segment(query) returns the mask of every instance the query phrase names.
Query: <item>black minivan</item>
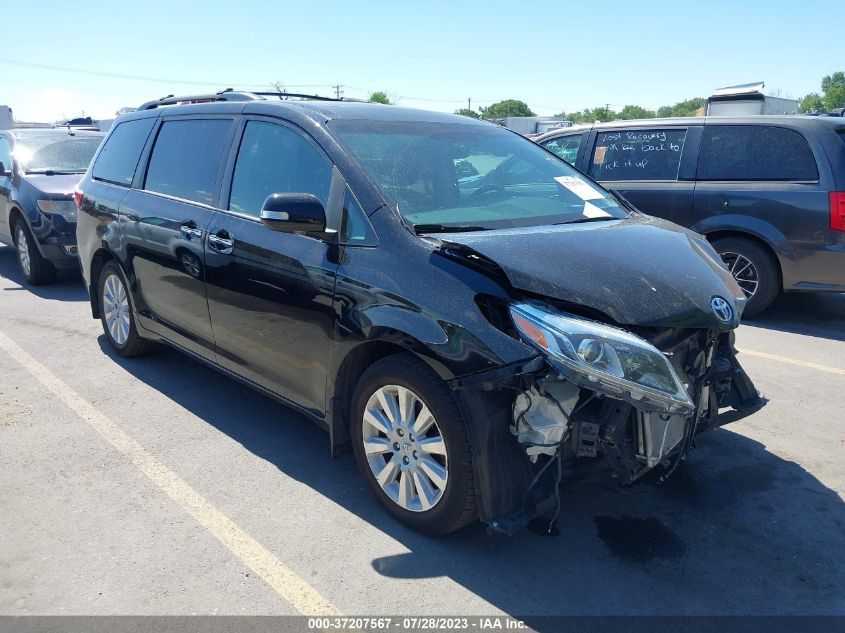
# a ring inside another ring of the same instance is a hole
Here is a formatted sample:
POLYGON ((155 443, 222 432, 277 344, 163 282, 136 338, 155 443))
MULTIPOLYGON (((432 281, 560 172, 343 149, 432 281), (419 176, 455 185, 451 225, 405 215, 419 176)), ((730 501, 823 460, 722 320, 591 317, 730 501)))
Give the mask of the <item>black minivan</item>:
POLYGON ((556 130, 532 139, 648 213, 678 223, 706 236, 724 260, 749 300, 745 315, 750 316, 764 311, 780 292, 813 291, 845 292, 845 122, 842 118, 795 116, 749 116, 652 119, 613 122, 556 130))
POLYGON ((141 355, 156 341, 173 346, 305 414, 327 430, 334 455, 349 448, 374 494, 395 517, 423 532, 442 535, 477 518, 510 533, 537 515, 554 513, 562 476, 588 464, 608 464, 622 483, 632 483, 648 472, 674 471, 699 432, 744 417, 765 403, 737 362, 732 340, 746 297, 709 244, 698 234, 633 210, 549 152, 499 126, 462 117, 373 104, 308 100, 271 101, 249 93, 225 92, 207 98, 167 98, 118 119, 79 186, 78 242, 93 312, 118 355, 141 355))

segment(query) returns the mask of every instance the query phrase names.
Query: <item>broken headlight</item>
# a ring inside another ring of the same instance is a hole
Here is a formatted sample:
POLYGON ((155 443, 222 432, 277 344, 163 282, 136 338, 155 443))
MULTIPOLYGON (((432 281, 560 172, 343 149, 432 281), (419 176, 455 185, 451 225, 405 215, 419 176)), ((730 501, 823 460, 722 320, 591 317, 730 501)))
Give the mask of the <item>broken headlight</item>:
POLYGON ((511 305, 510 310, 513 321, 524 340, 541 350, 552 365, 562 373, 565 378, 578 385, 612 397, 624 400, 643 410, 687 415, 694 411, 694 405, 676 372, 663 354, 650 343, 624 330, 557 312, 553 312, 533 304, 521 303, 511 305))

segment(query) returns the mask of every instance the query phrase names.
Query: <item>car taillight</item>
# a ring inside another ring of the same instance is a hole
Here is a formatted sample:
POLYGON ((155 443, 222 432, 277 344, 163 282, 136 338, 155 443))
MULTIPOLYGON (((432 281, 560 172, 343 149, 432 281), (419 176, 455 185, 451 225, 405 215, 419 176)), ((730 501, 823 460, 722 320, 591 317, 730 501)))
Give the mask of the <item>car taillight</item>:
POLYGON ((845 192, 830 192, 829 196, 830 204, 830 228, 833 230, 838 230, 845 231, 845 192))
POLYGON ((75 189, 73 192, 73 199, 77 209, 80 209, 82 204, 83 198, 83 194, 81 190, 75 189))

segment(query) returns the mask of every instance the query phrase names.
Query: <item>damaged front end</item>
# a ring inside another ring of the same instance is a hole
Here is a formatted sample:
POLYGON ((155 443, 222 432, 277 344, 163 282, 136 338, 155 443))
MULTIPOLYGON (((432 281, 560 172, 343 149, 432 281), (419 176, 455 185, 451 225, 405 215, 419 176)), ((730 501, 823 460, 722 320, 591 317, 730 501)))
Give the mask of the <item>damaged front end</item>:
POLYGON ((560 509, 558 489, 562 476, 607 464, 621 484, 629 485, 651 471, 668 478, 685 457, 697 433, 747 416, 766 405, 738 363, 733 348, 733 332, 710 329, 633 328, 626 330, 551 310, 541 304, 521 303, 510 305, 510 314, 518 336, 538 350, 542 361, 514 368, 506 390, 486 384, 488 401, 492 392, 510 415, 507 426, 510 446, 502 433, 488 428, 478 440, 480 450, 475 463, 482 481, 490 481, 491 489, 478 500, 481 518, 496 529, 512 534, 538 515, 555 517, 560 509))

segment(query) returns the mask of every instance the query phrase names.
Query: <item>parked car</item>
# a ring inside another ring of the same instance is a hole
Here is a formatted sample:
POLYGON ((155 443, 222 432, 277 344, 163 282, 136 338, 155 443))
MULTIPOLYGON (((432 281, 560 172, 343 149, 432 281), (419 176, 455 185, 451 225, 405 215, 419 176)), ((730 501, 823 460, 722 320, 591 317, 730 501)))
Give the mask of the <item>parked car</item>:
POLYGON ((630 201, 644 212, 676 222, 706 236, 717 250, 749 299, 746 317, 763 312, 780 292, 817 291, 845 292, 845 122, 834 118, 794 116, 749 116, 660 119, 615 122, 575 127, 547 134, 534 140, 630 201))
POLYGON ((167 98, 119 118, 80 184, 78 242, 92 309, 115 353, 130 357, 148 352, 155 341, 175 347, 303 413, 328 431, 333 454, 352 448, 359 469, 380 502, 398 519, 430 535, 450 532, 477 518, 510 533, 538 514, 552 514, 562 469, 606 460, 626 484, 655 469, 669 473, 680 463, 697 432, 741 418, 765 404, 736 360, 731 338, 745 303, 744 294, 703 237, 665 221, 634 212, 595 183, 528 140, 498 126, 464 117, 369 104, 322 101, 269 101, 248 93, 226 92, 213 103, 175 105, 192 97, 167 98))
POLYGON ((74 188, 81 178, 104 135, 86 132, 45 129, 14 129, 0 131, 0 241, 16 248, 19 264, 27 281, 34 285, 47 283, 55 279, 57 271, 80 270, 76 244, 76 222, 77 208, 73 200, 74 188))

